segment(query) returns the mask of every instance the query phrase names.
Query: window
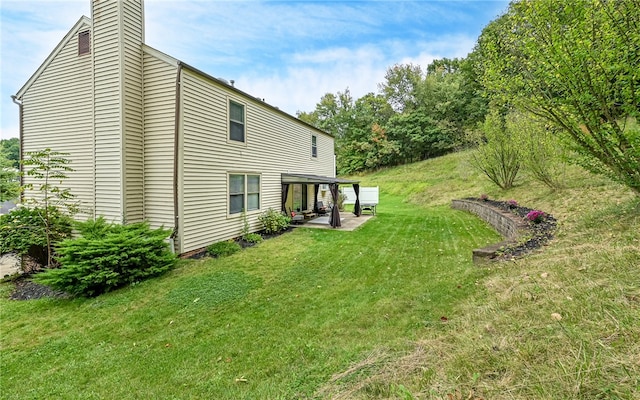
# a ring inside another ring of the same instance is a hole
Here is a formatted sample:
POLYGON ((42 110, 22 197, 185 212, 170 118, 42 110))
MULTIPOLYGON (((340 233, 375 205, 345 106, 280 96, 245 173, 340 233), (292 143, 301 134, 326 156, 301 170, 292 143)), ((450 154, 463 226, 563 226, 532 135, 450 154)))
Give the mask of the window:
POLYGON ((79 32, 78 35, 78 55, 81 55, 90 54, 90 31, 86 30, 88 31, 79 32))
POLYGON ((229 214, 234 214, 241 213, 243 209, 247 211, 258 210, 260 209, 260 175, 244 174, 229 174, 229 214))
POLYGON ((245 142, 245 114, 244 105, 237 103, 233 101, 229 101, 229 136, 230 140, 241 142, 245 142))
POLYGON ((311 147, 311 151, 312 157, 316 157, 317 159, 317 137, 316 135, 312 135, 311 147))

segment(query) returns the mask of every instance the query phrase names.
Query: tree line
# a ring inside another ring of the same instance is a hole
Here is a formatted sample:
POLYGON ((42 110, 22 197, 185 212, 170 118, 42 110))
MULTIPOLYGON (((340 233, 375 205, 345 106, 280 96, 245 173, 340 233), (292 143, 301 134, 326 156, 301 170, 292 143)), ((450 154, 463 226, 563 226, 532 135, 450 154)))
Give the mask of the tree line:
POLYGON ((561 164, 568 161, 623 184, 640 196, 640 17, 640 0, 608 1, 604 0, 536 1, 512 1, 505 13, 484 28, 472 52, 465 59, 438 59, 425 67, 412 64, 398 64, 387 69, 384 82, 378 84, 378 91, 354 100, 348 88, 343 92, 324 94, 312 112, 298 112, 299 118, 335 136, 338 174, 348 174, 427 159, 466 147, 475 147, 471 162, 503 189, 512 186, 518 173, 523 168, 549 186, 559 187, 561 164))
POLYGON ((378 84, 379 93, 369 93, 358 99, 354 99, 348 88, 336 94, 328 93, 323 96, 313 112, 298 112, 298 118, 332 134, 335 138, 338 174, 347 174, 418 161, 444 154, 464 145, 466 132, 485 118, 487 102, 482 95, 471 64, 467 59, 445 59, 435 61, 424 69, 420 65, 408 64, 397 64, 387 69, 384 82, 378 84))

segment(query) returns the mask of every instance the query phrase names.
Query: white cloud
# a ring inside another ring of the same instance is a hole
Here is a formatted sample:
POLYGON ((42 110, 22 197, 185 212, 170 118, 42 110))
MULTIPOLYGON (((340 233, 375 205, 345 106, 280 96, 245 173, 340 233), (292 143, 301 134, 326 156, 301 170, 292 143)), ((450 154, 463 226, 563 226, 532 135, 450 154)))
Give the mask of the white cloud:
POLYGON ((266 75, 245 74, 235 79, 238 88, 257 97, 264 98, 266 102, 294 115, 296 111, 312 111, 325 93, 343 92, 348 87, 355 101, 370 92, 377 93, 378 84, 383 82, 386 70, 394 64, 407 64, 411 63, 421 65, 423 69, 435 59, 446 57, 450 58, 466 56, 473 46, 475 39, 463 36, 446 36, 432 42, 410 43, 398 41, 379 46, 369 44, 351 49, 344 47, 324 49, 314 52, 296 53, 291 56, 291 61, 283 71, 274 71, 266 75))
MULTIPOLYGON (((413 63, 425 66, 435 58, 464 56, 471 50, 478 32, 467 33, 468 26, 480 23, 492 9, 505 6, 508 2, 408 1, 332 1, 328 2, 160 0, 145 0, 145 33, 146 43, 211 75, 235 80, 237 87, 293 114, 298 110, 311 111, 324 94, 343 91, 348 87, 356 99, 370 92, 377 92, 377 85, 382 82, 387 68, 398 63, 413 63)), ((0 0, 2 53, 0 111, 2 115, 1 136, 17 136, 18 111, 9 96, 16 93, 80 17, 90 13, 90 0, 0 0)))

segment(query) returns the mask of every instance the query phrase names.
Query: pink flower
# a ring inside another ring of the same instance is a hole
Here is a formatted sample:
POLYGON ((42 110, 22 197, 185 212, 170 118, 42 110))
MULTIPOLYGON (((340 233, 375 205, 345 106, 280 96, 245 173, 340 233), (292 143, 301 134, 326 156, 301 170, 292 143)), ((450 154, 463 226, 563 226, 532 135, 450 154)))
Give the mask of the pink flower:
POLYGON ((535 223, 540 223, 546 216, 547 215, 543 212, 538 210, 531 210, 526 216, 527 219, 535 223))

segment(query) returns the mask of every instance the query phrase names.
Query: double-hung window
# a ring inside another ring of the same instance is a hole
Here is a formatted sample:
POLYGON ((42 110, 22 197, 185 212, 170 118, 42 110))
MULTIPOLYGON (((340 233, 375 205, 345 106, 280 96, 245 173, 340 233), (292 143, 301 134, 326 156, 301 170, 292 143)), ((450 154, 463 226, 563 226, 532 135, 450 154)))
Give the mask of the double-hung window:
POLYGON ((311 139, 311 153, 312 157, 317 158, 317 137, 316 135, 312 135, 311 139))
POLYGON ((244 105, 233 101, 229 99, 229 139, 233 141, 241 142, 245 143, 245 109, 244 105))
POLYGON ((229 214, 235 214, 240 213, 244 210, 247 211, 260 210, 260 175, 254 174, 229 174, 229 214))

